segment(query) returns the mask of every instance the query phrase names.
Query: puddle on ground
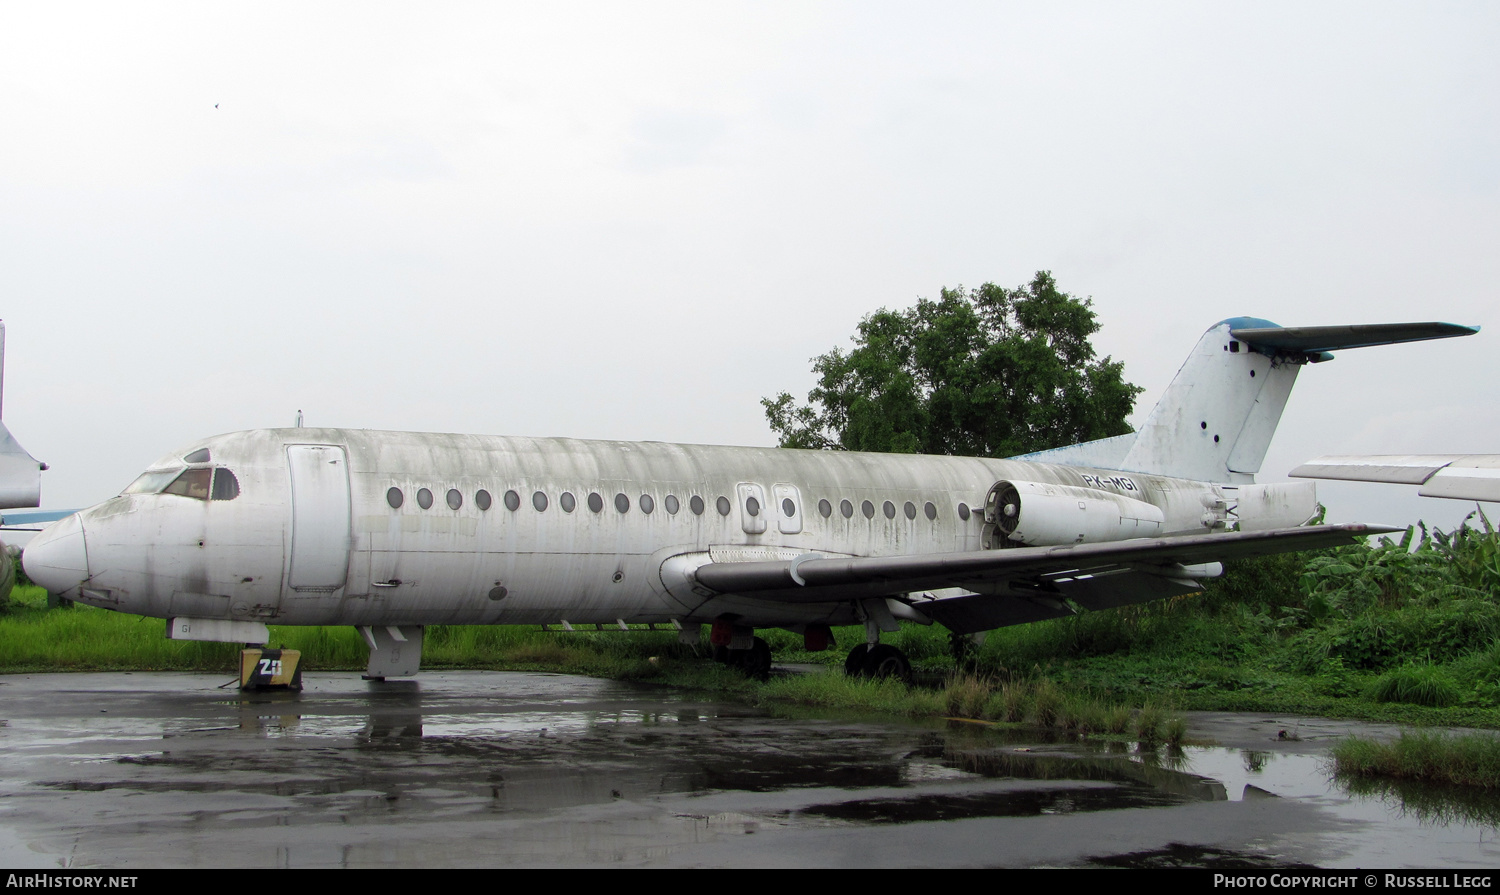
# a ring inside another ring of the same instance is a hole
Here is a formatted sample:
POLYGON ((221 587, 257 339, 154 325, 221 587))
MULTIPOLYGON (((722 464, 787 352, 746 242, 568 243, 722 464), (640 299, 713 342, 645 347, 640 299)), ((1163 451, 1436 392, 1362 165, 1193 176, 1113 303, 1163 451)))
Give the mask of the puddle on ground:
POLYGON ((1088 859, 1087 866, 1128 869, 1186 868, 1216 870, 1317 870, 1314 865, 1287 861, 1279 856, 1204 846, 1173 844, 1161 849, 1088 859))
POLYGON ((835 803, 815 805, 798 812, 799 816, 871 823, 905 823, 921 821, 943 821, 984 817, 1022 817, 1129 808, 1157 807, 1183 803, 1183 798, 1144 787, 1072 788, 952 794, 925 794, 904 799, 857 799, 835 803))
MULTIPOLYGON (((558 855, 555 837, 576 837, 580 855, 634 854, 637 847, 666 853, 687 843, 782 830, 874 836, 895 826, 1042 817, 1085 819, 1111 811, 1144 810, 1165 828, 1177 808, 1280 798, 1320 812, 1315 837, 1332 865, 1500 864, 1500 795, 1438 787, 1335 781, 1326 757, 1290 751, 1213 747, 1143 750, 1122 742, 1075 742, 1060 733, 953 722, 911 723, 814 714, 779 718, 685 694, 562 678, 475 676, 386 690, 353 683, 329 693, 199 699, 180 693, 115 707, 108 722, 17 711, 2 734, 12 768, 1 780, 10 817, 37 830, 88 829, 124 850, 141 829, 159 829, 193 837, 209 855, 214 835, 261 835, 270 828, 392 829, 397 839, 431 819, 475 824, 475 841, 494 841, 484 824, 504 824, 519 860, 558 855), (95 804, 92 822, 69 812, 95 804)), ((1256 847, 1187 845, 1162 835, 1157 848, 1087 858, 1092 866, 1245 868, 1293 865, 1295 860, 1256 847)), ((383 855, 327 845, 377 833, 323 833, 319 848, 335 855, 383 855)), ((307 847, 299 841, 280 847, 278 863, 298 864, 307 847)), ((56 696, 39 688, 39 706, 56 696)))

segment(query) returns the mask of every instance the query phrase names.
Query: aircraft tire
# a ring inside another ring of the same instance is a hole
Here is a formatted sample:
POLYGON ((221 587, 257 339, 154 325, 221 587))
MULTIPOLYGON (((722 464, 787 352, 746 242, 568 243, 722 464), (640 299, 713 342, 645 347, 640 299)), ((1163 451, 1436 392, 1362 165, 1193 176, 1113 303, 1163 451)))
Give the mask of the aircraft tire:
POLYGON ((741 651, 739 666, 747 677, 761 681, 768 681, 772 663, 770 649, 768 643, 760 637, 755 637, 751 649, 741 651))
POLYGON ((896 678, 909 683, 911 676, 911 666, 908 658, 898 648, 885 644, 876 644, 870 648, 862 664, 864 676, 880 679, 887 678, 896 678))
POLYGON ((865 661, 870 645, 862 643, 852 648, 845 662, 845 674, 849 677, 861 677, 866 676, 865 661))

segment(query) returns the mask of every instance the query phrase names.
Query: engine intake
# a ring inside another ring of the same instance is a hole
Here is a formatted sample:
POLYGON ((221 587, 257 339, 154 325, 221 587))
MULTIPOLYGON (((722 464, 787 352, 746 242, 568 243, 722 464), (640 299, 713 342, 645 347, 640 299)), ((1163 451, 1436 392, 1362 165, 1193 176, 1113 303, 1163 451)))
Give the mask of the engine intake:
POLYGON ((1101 490, 1057 484, 1000 480, 987 493, 984 512, 984 546, 992 549, 1019 544, 1029 546, 1073 544, 1112 541, 1160 534, 1164 520, 1164 513, 1153 504, 1101 490))

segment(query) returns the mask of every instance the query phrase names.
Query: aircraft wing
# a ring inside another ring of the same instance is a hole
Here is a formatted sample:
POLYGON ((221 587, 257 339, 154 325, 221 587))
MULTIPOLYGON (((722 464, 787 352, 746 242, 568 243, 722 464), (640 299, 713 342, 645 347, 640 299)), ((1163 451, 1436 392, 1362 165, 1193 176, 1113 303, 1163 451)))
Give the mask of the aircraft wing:
POLYGON ((914 609, 962 634, 1071 613, 1064 599, 1094 610, 1198 591, 1204 572, 1186 567, 1223 560, 1352 544, 1366 537, 1401 530, 1381 525, 1341 524, 1270 530, 1137 539, 1070 546, 1025 547, 946 554, 875 557, 821 558, 811 554, 784 561, 708 563, 692 573, 698 586, 750 598, 785 603, 819 603, 910 594, 920 591, 959 588, 973 593, 952 597, 924 595, 908 599, 914 609))
POLYGON ((1450 455, 1335 455, 1320 457, 1298 467, 1288 474, 1293 477, 1377 482, 1420 485, 1419 496, 1482 501, 1500 501, 1500 455, 1450 455))

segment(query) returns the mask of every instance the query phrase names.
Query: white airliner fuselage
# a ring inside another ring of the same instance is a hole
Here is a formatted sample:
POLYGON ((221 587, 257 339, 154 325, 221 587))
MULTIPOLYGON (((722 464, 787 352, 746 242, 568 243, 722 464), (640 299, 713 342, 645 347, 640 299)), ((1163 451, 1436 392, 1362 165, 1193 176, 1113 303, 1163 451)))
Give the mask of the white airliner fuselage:
POLYGON ((255 430, 209 438, 162 458, 120 495, 53 525, 30 543, 23 558, 28 575, 54 593, 108 609, 170 619, 169 636, 264 643, 265 624, 360 626, 372 650, 371 675, 414 673, 423 626, 438 624, 673 624, 693 640, 701 624, 714 624, 714 643, 770 661, 755 627, 788 627, 824 644, 829 626, 864 622, 869 658, 896 652, 875 642, 902 618, 967 632, 1191 592, 1227 558, 1345 543, 1369 533, 1365 526, 1300 527, 1317 511, 1313 484, 1257 485, 1252 481, 1300 366, 1327 358, 1326 349, 1468 334, 1468 329, 1441 324, 1285 329, 1249 317, 1213 326, 1204 336, 1140 432, 1017 460, 306 428, 255 430), (400 655, 404 643, 408 659, 380 666, 375 655, 400 655))
MULTIPOLYGON (((754 626, 856 621, 849 604, 775 604, 701 595, 668 563, 784 559, 812 553, 828 556, 890 556, 982 550, 985 492, 998 480, 1022 481, 1087 489, 1110 507, 1140 504, 1138 518, 1109 516, 1110 531, 1079 531, 1063 543, 1207 532, 1225 527, 1225 487, 1164 477, 1005 460, 643 443, 317 429, 277 429, 235 433, 201 441, 152 465, 139 488, 78 514, 72 524, 84 533, 72 565, 88 569, 77 600, 148 616, 254 620, 299 625, 377 625, 706 622, 732 611, 754 626), (232 499, 212 499, 211 471, 227 470, 237 481, 232 499), (211 483, 196 494, 159 490, 191 472, 211 483)), ((1299 524, 1312 512, 1305 497, 1296 512, 1245 529, 1299 524)))

